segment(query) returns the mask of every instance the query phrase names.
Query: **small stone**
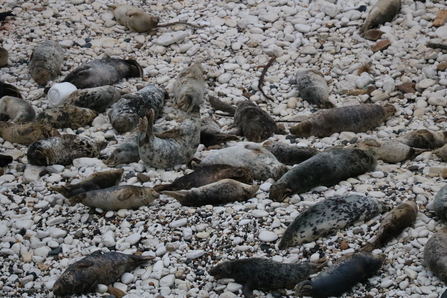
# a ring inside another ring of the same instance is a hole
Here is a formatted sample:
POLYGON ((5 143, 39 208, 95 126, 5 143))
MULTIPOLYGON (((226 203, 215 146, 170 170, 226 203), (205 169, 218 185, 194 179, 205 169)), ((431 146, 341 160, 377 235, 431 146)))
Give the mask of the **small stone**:
POLYGON ((347 241, 343 240, 342 240, 340 244, 340 248, 341 250, 345 250, 349 248, 349 245, 347 241))
POLYGON ((190 251, 186 254, 186 258, 189 259, 195 259, 204 255, 205 253, 205 251, 203 250, 192 250, 194 251, 190 251))
POLYGON ((137 177, 138 181, 142 183, 145 183, 150 181, 150 177, 144 174, 140 173, 138 173, 136 177, 137 177))
POLYGON ((391 45, 391 41, 389 40, 383 40, 378 42, 370 49, 374 52, 381 51, 386 49, 391 45))
POLYGON ((400 85, 397 86, 398 90, 402 91, 404 93, 414 93, 417 91, 413 88, 415 88, 415 84, 411 82, 407 82, 409 83, 404 83, 400 85))
POLYGON ((107 247, 111 247, 115 246, 116 242, 115 240, 115 236, 113 231, 107 231, 107 232, 103 234, 102 239, 103 244, 107 247))
POLYGON ((447 68, 447 61, 444 61, 440 62, 437 66, 437 70, 441 71, 445 71, 447 68))
POLYGON ((178 42, 183 40, 184 39, 189 35, 189 31, 173 31, 164 34, 152 42, 155 44, 163 46, 167 46, 178 42))
POLYGON ((259 233, 258 237, 261 241, 268 242, 272 242, 277 240, 278 239, 278 235, 275 233, 270 231, 264 230, 263 230, 259 233))
POLYGON ((43 166, 37 166, 29 164, 27 164, 23 175, 23 179, 24 183, 28 183, 36 181, 40 179, 41 172, 42 173, 45 169, 45 167, 43 166))
POLYGON ((133 234, 129 236, 125 239, 125 242, 130 244, 131 245, 135 244, 141 239, 141 235, 140 233, 136 233, 134 234, 133 234))
POLYGON ((170 223, 169 226, 169 227, 173 228, 177 228, 183 226, 187 224, 187 218, 184 218, 177 220, 170 223))
POLYGON ((162 278, 161 278, 159 283, 160 287, 170 287, 174 285, 175 277, 175 275, 174 274, 170 274, 168 275, 167 275, 162 278))
POLYGON ((134 278, 134 275, 128 272, 124 273, 121 277, 121 282, 125 284, 129 284, 133 282, 134 278))
POLYGON ((436 81, 432 79, 424 79, 422 80, 416 84, 416 89, 421 90, 428 88, 436 84, 436 81))

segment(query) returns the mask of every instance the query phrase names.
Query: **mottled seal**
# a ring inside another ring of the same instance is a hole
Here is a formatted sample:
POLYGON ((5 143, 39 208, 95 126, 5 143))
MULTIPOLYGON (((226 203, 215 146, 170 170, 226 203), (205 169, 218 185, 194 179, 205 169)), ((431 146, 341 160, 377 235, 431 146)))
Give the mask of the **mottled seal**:
POLYGON ((59 131, 55 129, 49 125, 32 122, 19 123, 15 123, 0 121, 0 135, 3 139, 12 143, 16 143, 24 145, 30 145, 31 143, 51 137, 60 135, 59 131))
POLYGON ((120 164, 129 164, 133 162, 138 162, 140 159, 139 152, 138 147, 139 149, 139 131, 135 128, 127 137, 124 142, 118 145, 111 154, 104 162, 107 166, 113 167, 120 164))
POLYGON ((90 109, 95 111, 99 113, 103 112, 114 103, 119 100, 124 93, 118 89, 110 85, 106 85, 92 88, 80 89, 73 92, 65 99, 63 104, 72 105, 76 106, 90 109))
POLYGON ((253 179, 253 174, 248 168, 242 167, 236 167, 229 165, 221 164, 217 164, 213 165, 209 165, 200 167, 193 172, 184 176, 177 178, 170 184, 163 184, 154 186, 154 190, 159 191, 157 192, 168 190, 176 191, 177 190, 186 190, 199 187, 205 185, 216 182, 223 179, 233 179, 245 183, 252 183, 253 179))
POLYGON ((295 218, 285 231, 279 244, 279 249, 285 249, 305 243, 314 241, 324 236, 332 234, 343 228, 350 226, 356 222, 367 220, 386 210, 385 207, 375 198, 358 195, 348 195, 341 197, 333 197, 317 203, 310 207, 295 218))
POLYGON ((308 262, 296 263, 283 263, 261 258, 248 258, 246 259, 240 259, 222 262, 210 269, 208 273, 216 279, 229 278, 233 278, 235 282, 243 285, 242 291, 245 297, 249 298, 254 297, 253 290, 257 289, 262 290, 269 291, 287 288, 290 289, 300 282, 307 279, 309 275, 318 272, 322 264, 308 262))
POLYGON ((320 152, 317 149, 309 147, 296 146, 286 142, 281 142, 265 141, 262 146, 269 151, 282 163, 288 165, 293 165, 298 164, 306 160, 320 152))
POLYGON ((95 291, 98 284, 104 284, 108 285, 114 282, 126 272, 130 272, 139 266, 154 258, 153 256, 148 256, 132 255, 115 252, 102 253, 100 250, 95 252, 70 265, 56 281, 53 286, 53 293, 58 296, 68 296, 74 294, 86 294, 95 291))
POLYGON ((369 29, 374 28, 378 26, 387 22, 391 22, 394 18, 399 12, 401 8, 401 0, 379 0, 370 10, 366 19, 364 23, 361 27, 359 31, 361 35, 365 34, 369 29))
POLYGON ((137 61, 131 59, 125 60, 123 59, 107 58, 90 61, 78 67, 72 71, 64 78, 63 82, 69 82, 76 86, 78 89, 91 88, 106 85, 111 85, 118 82, 123 78, 136 77, 143 77, 143 69, 137 61))
POLYGON ((62 64, 64 57, 64 52, 60 44, 54 41, 49 40, 39 44, 36 48, 32 53, 29 63, 29 72, 31 76, 38 84, 42 86, 46 86, 48 82, 55 79, 61 72, 62 64))
POLYGON ((363 150, 371 150, 374 154, 376 158, 388 163, 395 163, 414 158, 420 151, 409 146, 401 142, 395 140, 387 139, 381 139, 367 138, 367 139, 360 141, 353 146, 363 150))
POLYGON ((130 131, 137 127, 140 118, 144 117, 150 109, 154 110, 154 120, 161 116, 164 105, 164 100, 168 97, 168 93, 164 88, 151 84, 134 93, 123 95, 114 106, 109 116, 111 122, 113 127, 118 133, 122 133, 130 131))
POLYGON ((361 252, 372 252, 374 249, 382 247, 393 238, 397 236, 406 228, 412 225, 415 221, 417 217, 418 213, 418 208, 415 202, 411 201, 409 201, 400 204, 394 208, 380 221, 380 225, 378 229, 376 234, 376 238, 374 242, 368 244, 361 248, 361 252))
POLYGON ((120 209, 136 209, 142 206, 146 206, 159 197, 159 193, 149 187, 142 187, 131 185, 122 185, 118 186, 114 186, 102 189, 92 190, 78 194, 69 198, 70 204, 82 203, 82 204, 92 208, 99 208, 105 211, 116 211, 120 209))
POLYGON ((190 66, 184 69, 179 73, 177 78, 173 86, 173 91, 175 103, 180 110, 189 111, 193 106, 198 105, 200 106, 204 101, 205 85, 202 66, 200 62, 195 62, 190 66))
POLYGON ((9 119, 10 119, 14 122, 30 122, 34 120, 36 116, 35 110, 31 104, 26 100, 17 97, 9 96, 4 96, 0 98, 0 114, 7 115, 9 119))
POLYGON ((16 87, 10 84, 5 83, 0 81, 0 98, 7 95, 15 97, 22 98, 22 96, 19 89, 16 87))
POLYGON ((258 180, 266 180, 270 178, 277 179, 283 175, 288 169, 284 164, 280 163, 272 153, 262 147, 259 143, 240 143, 236 145, 218 150, 215 151, 201 161, 200 166, 216 164, 226 164, 234 166, 240 166, 245 167, 251 170, 253 174, 253 179, 258 180))
POLYGON ((250 185, 231 179, 224 179, 216 182, 188 190, 172 191, 162 191, 161 193, 168 195, 175 198, 184 206, 191 206, 218 205, 238 201, 245 201, 253 197, 259 188, 259 185, 250 185))
POLYGON ((200 115, 199 108, 196 104, 190 114, 185 112, 185 118, 178 127, 164 132, 156 136, 153 132, 153 124, 155 116, 154 110, 152 108, 146 117, 140 119, 138 126, 139 134, 139 154, 144 163, 155 168, 168 168, 188 162, 196 151, 200 142, 200 115))
POLYGON ((90 175, 85 179, 78 183, 74 184, 62 185, 58 185, 50 186, 49 189, 57 192, 63 195, 64 197, 69 198, 80 193, 86 192, 88 191, 102 189, 118 185, 121 179, 124 172, 123 168, 119 169, 115 169, 106 171, 96 172, 90 175))
POLYGON ((311 104, 314 104, 324 108, 333 108, 335 105, 328 100, 329 94, 329 89, 326 81, 323 76, 323 74, 317 71, 309 69, 299 69, 296 74, 296 82, 299 93, 303 100, 307 101, 311 104))
POLYGON ((411 147, 425 149, 433 149, 441 147, 447 143, 447 131, 441 132, 436 131, 432 131, 425 129, 422 129, 410 132, 398 138, 399 141, 411 147))
POLYGON ((65 104, 52 109, 47 109, 39 113, 36 118, 36 122, 50 125, 55 128, 69 128, 76 129, 84 126, 91 123, 93 119, 97 117, 98 113, 92 109, 78 107, 74 105, 65 105, 65 104))
POLYGON ((433 273, 437 277, 443 282, 447 282, 447 228, 443 228, 436 232, 428 241, 425 245, 424 250, 424 261, 428 267, 433 273))
POLYGON ((331 186, 351 177, 355 177, 362 174, 373 170, 376 166, 376 159, 371 152, 358 149, 346 148, 334 148, 327 151, 317 154, 303 162, 292 168, 271 186, 269 197, 275 201, 282 201, 288 196, 294 194, 298 194, 306 192, 317 186, 331 186))
POLYGON ((344 107, 320 110, 310 116, 304 121, 294 126, 289 129, 291 134, 298 137, 307 137, 311 136, 322 137, 327 137, 337 132, 347 131, 356 132, 365 132, 378 126, 384 121, 394 114, 396 110, 394 106, 388 103, 385 107, 375 104, 363 104, 359 105, 349 106, 344 107))
POLYGON ((445 223, 447 223, 447 185, 444 185, 436 194, 433 202, 434 204, 434 210, 437 216, 445 223))
POLYGON ((230 134, 222 132, 220 127, 214 119, 210 117, 203 117, 201 122, 200 139, 200 143, 207 147, 211 146, 216 145, 230 141, 236 141, 240 139, 237 136, 230 134))
POLYGON ((82 157, 97 157, 102 149, 104 149, 107 144, 104 142, 98 142, 92 138, 83 136, 65 134, 63 135, 52 137, 32 143, 28 148, 27 154, 28 162, 33 165, 41 165, 46 166, 54 164, 67 165, 71 164, 74 159, 82 157))
POLYGON ((326 298, 332 296, 338 297, 352 288, 358 283, 365 279, 370 277, 377 273, 381 267, 385 259, 384 255, 373 255, 369 253, 352 253, 341 258, 331 266, 321 272, 320 275, 311 281, 304 281, 299 283, 295 289, 296 296, 300 297, 305 296, 310 296, 316 298, 326 298))

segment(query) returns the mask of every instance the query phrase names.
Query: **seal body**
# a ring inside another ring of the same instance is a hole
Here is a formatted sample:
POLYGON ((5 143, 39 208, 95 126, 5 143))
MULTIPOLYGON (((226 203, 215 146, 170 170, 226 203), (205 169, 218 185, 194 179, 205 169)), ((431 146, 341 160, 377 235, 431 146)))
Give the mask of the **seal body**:
POLYGON ((80 89, 73 92, 65 99, 64 104, 70 105, 74 105, 79 107, 86 108, 93 110, 99 113, 103 112, 114 103, 120 99, 122 92, 118 89, 112 86, 106 85, 107 86, 93 87, 95 88, 80 89))
POLYGON ((130 272, 139 266, 154 258, 153 256, 146 256, 132 255, 115 252, 102 253, 101 251, 97 251, 70 265, 55 282, 53 288, 53 293, 57 296, 68 296, 74 294, 84 294, 95 291, 98 284, 110 284, 114 282, 126 272, 130 272))
POLYGON ((78 194, 69 198, 71 204, 81 203, 92 208, 99 208, 105 211, 116 211, 120 209, 136 209, 142 206, 146 206, 160 196, 156 191, 148 187, 142 187, 131 185, 121 185, 119 186, 114 186, 102 189, 92 190, 78 194))
POLYGON ((3 67, 7 65, 8 63, 9 54, 7 50, 5 48, 1 47, 0 48, 0 67, 3 67))
POLYGON ((0 114, 7 115, 9 119, 10 119, 14 122, 29 122, 34 120, 36 116, 35 110, 29 102, 29 101, 17 97, 9 96, 4 96, 0 98, 0 114))
POLYGON ((143 70, 137 61, 131 59, 127 60, 111 58, 105 58, 90 61, 78 67, 71 72, 64 78, 63 82, 69 82, 76 86, 78 89, 91 88, 106 85, 111 85, 118 82, 123 78, 136 77, 143 77, 143 70))
POLYGON ((265 141, 262 146, 269 151, 282 163, 288 165, 293 165, 298 164, 306 160, 319 153, 318 149, 307 147, 295 146, 285 142, 281 142, 265 141))
POLYGON ((422 129, 410 132, 398 138, 399 141, 411 147, 417 148, 428 149, 433 149, 441 147, 447 143, 447 132, 442 132, 432 131, 425 129, 422 129))
POLYGON ((135 129, 135 130, 131 132, 124 142, 118 145, 104 163, 111 167, 121 164, 128 164, 134 162, 138 162, 140 159, 139 152, 138 147, 139 149, 139 131, 135 129))
POLYGON ((415 149, 401 142, 393 140, 387 139, 377 139, 369 138, 355 144, 355 148, 358 148, 364 150, 371 150, 374 154, 376 158, 388 163, 395 163, 410 159, 414 157, 418 153, 415 149))
POLYGON ((49 189, 57 192, 63 195, 64 197, 69 198, 80 193, 83 193, 88 191, 102 189, 118 185, 124 172, 123 168, 106 171, 96 172, 90 175, 85 179, 79 183, 66 185, 58 185, 50 186, 49 189))
POLYGON ((417 217, 418 213, 418 208, 415 202, 410 201, 400 204, 394 208, 380 221, 380 225, 377 231, 377 236, 374 242, 366 245, 360 251, 367 252, 371 252, 375 249, 383 246, 393 238, 397 236, 406 228, 412 225, 415 221, 417 217))
POLYGON ((259 188, 259 185, 250 185, 230 179, 224 179, 216 182, 188 190, 172 191, 162 191, 162 193, 175 198, 184 206, 191 206, 218 205, 238 201, 244 201, 252 198, 259 188))
POLYGON ((447 223, 447 185, 446 185, 440 189, 435 196, 434 201, 434 210, 436 214, 443 222, 447 223))
POLYGON ((0 121, 0 135, 3 139, 12 143, 16 143, 24 145, 29 145, 37 141, 60 135, 58 131, 49 125, 32 122, 19 123, 15 123, 0 121))
POLYGON ((338 297, 349 290, 364 279, 372 276, 378 272, 382 265, 385 259, 383 255, 374 255, 367 253, 352 253, 352 254, 344 256, 330 267, 320 273, 320 275, 311 281, 302 281, 295 287, 296 296, 300 297, 305 296, 310 296, 316 298, 325 298, 333 296, 338 297))
POLYGON ((64 60, 64 52, 60 44, 54 41, 48 40, 38 45, 32 54, 30 59, 29 66, 29 72, 31 76, 39 85, 44 86, 51 80, 53 80, 61 73, 63 58, 64 60))
POLYGON ((427 242, 424 248, 424 261, 428 267, 433 273, 437 277, 443 282, 447 282, 447 228, 443 228, 435 233, 427 242))
POLYGON ((0 81, 0 98, 7 95, 15 97, 22 98, 22 96, 18 88, 10 84, 5 83, 0 81))
POLYGON ((169 184, 156 185, 154 188, 158 192, 166 190, 187 190, 193 188, 199 187, 205 185, 216 182, 223 179, 233 179, 245 183, 252 183, 253 179, 253 175, 251 171, 247 168, 243 167, 236 167, 222 164, 222 165, 217 164, 215 165, 211 165, 200 167, 193 172, 184 176, 175 179, 173 183, 169 184))
POLYGON ((310 116, 304 121, 290 128, 290 133, 295 136, 300 137, 307 137, 311 136, 322 137, 327 137, 337 132, 347 131, 356 132, 364 132, 371 129, 374 129, 391 116, 396 110, 391 104, 384 107, 374 104, 361 104, 363 105, 358 105, 322 110, 320 110, 310 116))
POLYGON ((277 179, 283 175, 287 170, 288 168, 277 160, 275 156, 270 152, 262 147, 259 143, 240 143, 234 146, 218 150, 204 158, 199 166, 217 164, 226 164, 234 166, 240 166, 245 167, 251 170, 253 174, 253 179, 260 180, 266 180, 269 178, 277 179))
POLYGON ((27 154, 28 162, 33 165, 41 165, 45 166, 54 164, 67 165, 71 164, 74 159, 82 157, 94 157, 98 156, 101 150, 105 148, 106 143, 98 142, 92 138, 75 135, 70 135, 66 134, 49 138, 32 143, 28 148, 27 154))
POLYGON ((391 22, 394 18, 399 12, 401 8, 401 0, 379 0, 371 9, 364 23, 359 30, 361 35, 365 34, 369 29, 378 27, 378 26, 387 22, 391 22))
POLYGON ((292 288, 298 283, 307 279, 309 275, 315 273, 318 268, 316 264, 308 262, 298 263, 291 263, 287 264, 261 258, 249 258, 245 259, 239 259, 223 262, 210 269, 208 273, 216 279, 227 278, 233 278, 235 282, 243 285, 243 295, 248 298, 254 297, 253 290, 258 289, 268 291, 287 288, 288 289, 292 288))
POLYGON ((48 124, 55 128, 69 128, 76 129, 84 126, 91 123, 95 117, 99 114, 95 111, 87 108, 83 108, 72 105, 63 105, 52 109, 48 109, 38 114, 36 118, 36 121, 44 124, 48 124))
POLYGON ((332 108, 335 106, 328 100, 329 94, 329 89, 326 81, 323 76, 323 74, 317 71, 309 69, 299 69, 296 75, 296 82, 298 90, 300 95, 303 99, 311 104, 314 104, 324 108, 332 108))
POLYGON ((384 211, 383 205, 374 198, 357 195, 350 195, 341 197, 334 197, 318 202, 296 217, 293 221, 287 228, 279 244, 279 249, 285 249, 305 243, 314 241, 324 236, 332 234, 343 228, 350 226, 358 221, 367 220, 375 216, 384 211))
POLYGON ((210 117, 203 117, 202 120, 200 134, 200 143, 207 147, 211 146, 216 145, 230 141, 236 141, 240 139, 237 136, 222 132, 220 127, 218 123, 214 119, 210 117))
POLYGON ((147 14, 143 9, 139 8, 129 5, 121 4, 116 5, 107 5, 112 9, 114 16, 118 23, 124 26, 133 31, 140 32, 146 32, 156 28, 159 21, 157 17, 147 14))
POLYGON ((190 66, 182 70, 179 74, 173 86, 173 90, 174 98, 176 104, 179 109, 186 111, 190 111, 191 108, 196 105, 200 105, 204 102, 205 82, 203 76, 203 70, 200 62, 195 62, 190 66))
POLYGON ((271 186, 269 197, 275 201, 282 201, 288 196, 294 194, 298 194, 306 192, 317 186, 331 186, 351 177, 355 177, 364 173, 374 170, 376 164, 376 160, 371 152, 358 149, 346 148, 333 148, 333 149, 317 154, 303 162, 292 168, 271 186))
POLYGON ((121 97, 113 108, 113 109, 110 115, 110 120, 114 129, 118 132, 122 133, 130 131, 137 127, 139 119, 145 116, 151 108, 155 111, 154 120, 161 116, 164 105, 164 100, 169 96, 166 90, 153 84, 151 84, 132 94, 127 94, 121 97))

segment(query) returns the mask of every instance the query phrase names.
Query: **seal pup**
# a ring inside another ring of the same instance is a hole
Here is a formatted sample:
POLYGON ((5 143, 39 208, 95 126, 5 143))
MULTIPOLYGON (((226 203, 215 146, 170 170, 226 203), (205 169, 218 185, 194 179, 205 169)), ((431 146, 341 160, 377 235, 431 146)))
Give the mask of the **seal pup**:
POLYGON ((193 206, 198 207, 206 205, 219 205, 237 201, 245 201, 253 197, 259 188, 259 185, 250 185, 231 179, 224 179, 216 182, 188 190, 172 191, 162 191, 161 193, 172 197, 179 201, 183 206, 193 206))
POLYGON ((53 286, 53 293, 57 296, 67 296, 75 294, 86 294, 95 291, 98 284, 103 284, 108 285, 114 282, 126 272, 130 272, 139 266, 154 258, 148 255, 144 256, 114 252, 103 253, 100 251, 96 251, 91 254, 72 264, 68 267, 56 281, 53 286))
POLYGON ((378 229, 376 234, 376 238, 373 242, 366 245, 359 250, 365 252, 372 252, 374 249, 382 247, 387 243, 393 238, 397 236, 406 228, 412 225, 416 220, 418 213, 418 207, 414 201, 409 201, 400 204, 394 208, 388 213, 384 217, 380 222, 380 225, 378 229))
POLYGON ((159 192, 169 190, 173 191, 180 190, 187 190, 216 182, 223 179, 232 179, 244 183, 253 183, 253 174, 248 168, 242 167, 235 167, 230 165, 220 164, 216 164, 214 165, 209 165, 200 167, 191 173, 181 177, 176 178, 171 184, 163 184, 154 186, 154 190, 159 192))
POLYGON ((242 291, 246 298, 250 298, 254 297, 253 290, 257 289, 267 291, 282 289, 286 288, 291 289, 298 283, 308 278, 310 274, 314 274, 327 263, 320 264, 308 262, 296 263, 283 263, 274 261, 269 259, 257 258, 248 258, 221 262, 212 268, 207 272, 216 279, 231 278, 243 286, 242 291))
POLYGON ((437 216, 445 223, 447 223, 447 185, 445 185, 437 192, 435 196, 433 201, 434 205, 434 210, 437 216))
POLYGON ((99 208, 105 211, 116 211, 122 209, 136 209, 142 206, 146 206, 159 197, 159 193, 149 187, 143 187, 131 185, 121 185, 119 186, 114 186, 102 189, 91 190, 86 192, 80 193, 69 198, 70 203, 73 205, 80 203, 92 208, 99 208))
POLYGON ((49 40, 39 44, 33 52, 30 58, 29 65, 29 72, 31 76, 35 82, 42 86, 46 86, 48 82, 55 79, 61 72, 63 59, 64 59, 64 51, 59 43, 51 40, 49 40))
POLYGON ((174 100, 177 107, 178 108, 184 111, 189 111, 190 108, 196 105, 200 106, 204 101, 205 85, 205 81, 203 75, 203 70, 202 66, 200 62, 194 62, 191 66, 185 68, 179 73, 175 82, 174 81, 173 90, 174 100))
POLYGON ((7 50, 5 48, 1 47, 0 48, 0 67, 2 67, 7 66, 8 62, 9 54, 7 50))
POLYGON ((387 139, 380 139, 368 138, 358 142, 352 147, 364 150, 369 150, 373 152, 376 158, 388 163, 396 163, 410 159, 414 158, 417 154, 421 153, 421 150, 417 150, 401 142, 395 140, 387 139))
POLYGON ((99 114, 95 111, 87 108, 83 108, 72 105, 67 104, 52 109, 48 109, 39 113, 36 118, 36 121, 41 123, 50 125, 55 128, 69 128, 76 129, 84 126, 91 123, 99 114))
POLYGON ((200 166, 216 164, 225 164, 235 166, 240 166, 245 167, 251 170, 253 174, 253 179, 263 181, 270 178, 277 179, 283 175, 288 170, 287 166, 279 162, 271 152, 263 148, 259 143, 238 143, 237 145, 214 151, 200 162, 200 166))
POLYGON ((15 123, 0 121, 0 135, 3 139, 12 143, 16 143, 24 145, 29 145, 37 141, 60 135, 59 131, 50 126, 50 125, 33 122, 15 123))
POLYGON ((157 168, 169 168, 179 164, 185 163, 189 161, 196 151, 200 142, 200 129, 201 123, 199 106, 195 104, 190 113, 185 113, 185 118, 178 127, 156 135, 153 132, 153 123, 155 120, 155 113, 153 109, 149 111, 147 117, 141 118, 138 125, 139 137, 139 155, 145 164, 157 168))
POLYGON ((136 77, 143 77, 143 69, 137 61, 131 59, 125 60, 123 59, 107 58, 90 61, 76 68, 72 71, 64 78, 63 82, 69 82, 76 86, 79 89, 91 88, 106 85, 111 85, 118 82, 123 78, 136 77))
POLYGON ((137 127, 140 118, 144 117, 150 109, 154 110, 154 120, 161 116, 165 99, 168 98, 168 93, 164 88, 151 84, 134 93, 123 95, 114 106, 109 116, 111 122, 113 127, 118 133, 122 133, 130 131, 137 127))
POLYGON ((398 138, 399 141, 411 147, 419 148, 424 149, 435 149, 441 147, 447 143, 447 131, 444 132, 432 131, 425 129, 422 129, 410 132, 398 138))
POLYGON ((71 164, 74 159, 82 157, 97 157, 102 149, 104 149, 107 144, 104 142, 99 142, 90 137, 68 134, 52 137, 32 143, 28 148, 27 154, 28 162, 33 165, 37 165, 46 166, 54 164, 67 165, 71 164))
POLYGON ((326 81, 323 76, 321 72, 310 69, 299 69, 296 74, 296 83, 299 94, 302 98, 304 100, 311 104, 313 104, 323 108, 333 108, 334 104, 328 100, 329 94, 329 88, 326 81))
POLYGON ((73 92, 64 100, 63 105, 74 105, 79 107, 86 108, 93 110, 99 113, 103 112, 114 103, 118 101, 123 94, 121 90, 109 85, 95 87, 93 88, 79 89, 73 92))
POLYGON ((55 191, 63 195, 64 197, 69 198, 75 195, 89 191, 94 190, 102 189, 118 185, 121 180, 124 170, 123 168, 119 169, 115 169, 106 171, 96 172, 90 175, 85 179, 80 182, 75 184, 61 185, 54 185, 49 187, 50 190, 55 191))
POLYGON ((0 81, 0 98, 4 97, 2 96, 7 96, 7 95, 20 98, 23 98, 18 88, 10 84, 5 83, 0 81))
POLYGON ((292 165, 298 164, 306 160, 319 153, 317 149, 309 147, 298 146, 292 145, 287 142, 281 142, 265 141, 262 146, 273 154, 280 162, 284 164, 294 166, 292 165))
POLYGON ((372 152, 358 149, 346 148, 334 148, 327 151, 315 155, 303 162, 292 168, 270 187, 269 198, 275 201, 282 201, 287 197, 294 194, 298 194, 306 192, 317 186, 331 186, 336 184, 351 177, 355 177, 375 169, 376 165, 376 160, 372 152))
POLYGON ((446 283, 447 281, 447 229, 445 227, 438 231, 429 239, 425 245, 424 250, 424 261, 429 269, 433 272, 433 274, 437 277, 442 281, 446 283))
POLYGON ((385 207, 375 198, 358 195, 349 195, 340 197, 334 197, 318 202, 310 207, 305 211, 299 214, 287 228, 283 235, 278 247, 282 250, 295 246, 314 241, 324 236, 333 234, 341 229, 351 226, 356 222, 368 220, 386 210, 385 207))
POLYGON ((138 147, 139 149, 139 133, 138 129, 134 129, 125 140, 124 142, 118 145, 107 159, 103 162, 110 167, 114 167, 114 166, 122 164, 129 164, 133 162, 138 162, 140 159, 139 152, 138 147))
POLYGON ((333 133, 345 131, 356 132, 366 132, 367 130, 374 129, 396 112, 396 108, 392 105, 388 103, 385 107, 375 104, 360 104, 362 105, 357 105, 321 110, 309 116, 309 118, 302 122, 290 128, 289 130, 292 135, 299 137, 308 137, 312 136, 321 137, 327 137, 332 135, 333 133))
POLYGON ((378 26, 387 22, 391 22, 394 18, 399 12, 401 8, 401 0, 379 0, 370 10, 366 19, 363 25, 361 26, 359 31, 360 35, 364 35, 369 29, 378 27, 378 26))
POLYGON ((297 297, 308 296, 316 298, 325 298, 333 296, 339 297, 344 293, 348 291, 361 281, 374 275, 379 271, 385 259, 384 255, 373 255, 369 253, 352 253, 342 257, 331 266, 322 271, 316 278, 311 281, 306 280, 299 283, 295 288, 295 292, 297 297))
POLYGON ((19 122, 30 122, 34 120, 36 116, 36 112, 32 105, 28 101, 21 98, 16 97, 12 96, 4 96, 0 98, 0 113, 5 115, 14 122, 18 123, 19 122))

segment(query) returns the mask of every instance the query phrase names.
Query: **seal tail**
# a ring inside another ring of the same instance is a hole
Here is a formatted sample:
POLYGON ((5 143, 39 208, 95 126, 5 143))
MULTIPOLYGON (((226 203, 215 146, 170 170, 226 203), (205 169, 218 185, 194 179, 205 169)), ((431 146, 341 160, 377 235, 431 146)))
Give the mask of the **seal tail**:
POLYGON ((53 191, 57 192, 61 194, 66 198, 70 198, 71 194, 70 196, 71 193, 68 187, 63 185, 53 185, 55 186, 50 186, 49 189, 53 191))
POLYGON ((143 77, 143 70, 141 66, 136 60, 130 59, 129 60, 125 60, 125 62, 129 65, 129 69, 128 76, 131 77, 143 77))
POLYGON ((78 203, 82 203, 82 202, 86 197, 86 193, 81 193, 79 194, 78 194, 69 198, 69 201, 71 205, 74 205, 78 203))
POLYGON ((160 192, 164 191, 168 191, 172 189, 171 188, 172 184, 159 184, 161 185, 157 185, 153 187, 154 190, 160 193, 160 192))
POLYGON ((311 285, 311 281, 307 280, 305 281, 303 281, 296 285, 295 289, 295 293, 297 297, 306 296, 312 296, 312 291, 313 287, 311 285))
POLYGON ((187 197, 187 194, 182 191, 162 191, 161 193, 172 197, 179 201, 182 205, 183 204, 187 197))

